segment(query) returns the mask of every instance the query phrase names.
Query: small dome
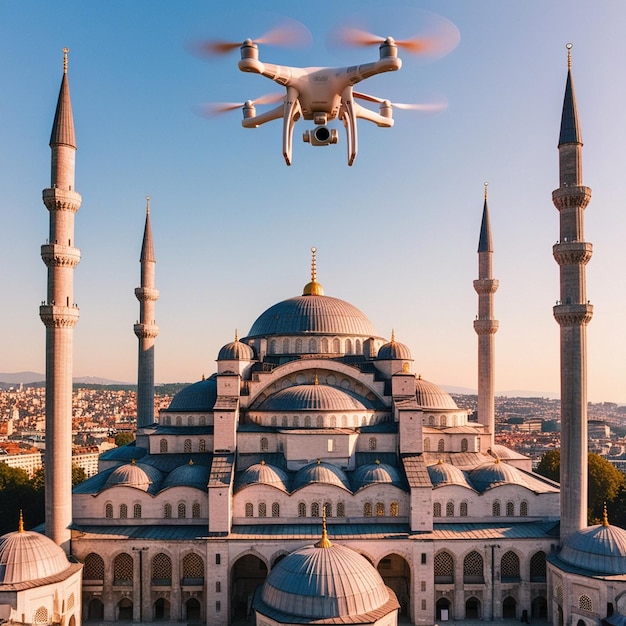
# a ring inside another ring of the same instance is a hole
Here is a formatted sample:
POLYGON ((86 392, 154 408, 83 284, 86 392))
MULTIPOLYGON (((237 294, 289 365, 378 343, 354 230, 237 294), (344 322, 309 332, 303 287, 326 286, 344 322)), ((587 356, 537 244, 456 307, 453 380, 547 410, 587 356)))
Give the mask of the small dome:
POLYGON ((296 474, 293 485, 294 491, 300 488, 313 483, 333 484, 344 488, 350 491, 350 484, 344 472, 339 468, 329 463, 323 462, 318 460, 303 467, 296 474))
POLYGON ((416 395, 417 403, 421 408, 436 409, 458 409, 458 407, 450 395, 435 384, 418 377, 416 380, 416 395))
POLYGON ((604 574, 626 574, 626 530, 606 523, 585 528, 573 534, 566 539, 560 552, 558 558, 566 563, 592 572, 604 574))
POLYGON ((400 473, 396 468, 388 464, 378 462, 361 466, 352 474, 352 483, 355 491, 368 485, 385 483, 395 485, 396 487, 403 488, 404 482, 400 473))
POLYGON ((249 345, 238 340, 237 335, 234 341, 227 344, 220 349, 218 356, 218 361, 227 360, 235 360, 250 361, 254 359, 254 351, 249 345))
POLYGON ((495 461, 482 464, 470 471, 469 476, 471 483, 477 491, 481 492, 501 484, 517 484, 528 487, 523 474, 515 467, 496 459, 495 461))
POLYGON ((428 466, 428 472, 432 483, 434 487, 449 485, 458 485, 470 488, 472 488, 462 470, 455 466, 440 460, 437 464, 428 466))
POLYGON ((191 460, 189 463, 175 468, 168 475, 163 482, 162 489, 177 486, 185 486, 192 487, 203 490, 207 488, 210 472, 210 467, 204 465, 194 464, 191 460))
POLYGON ((136 488, 144 491, 148 491, 151 485, 160 483, 162 479, 162 475, 160 471, 154 467, 149 465, 133 463, 118 466, 108 477, 105 484, 105 488, 122 485, 136 488))
POLYGON ((235 492, 249 485, 256 484, 263 484, 273 486, 286 492, 289 492, 289 477, 285 471, 277 467, 262 462, 253 465, 244 470, 240 475, 236 483, 235 492))
POLYGON ((391 341, 385 344, 379 349, 377 357, 380 360, 412 360, 411 352, 405 344, 400 343, 395 340, 395 334, 392 330, 392 336, 391 341))
POLYGON ((281 390, 265 399, 257 409, 264 411, 309 411, 313 410, 330 411, 362 411, 373 408, 368 402, 368 407, 363 403, 367 402, 364 398, 358 398, 348 391, 327 385, 313 384, 305 384, 286 388, 281 390))
POLYGON ((167 410, 168 411, 209 411, 213 409, 217 396, 217 380, 215 374, 209 378, 195 383, 184 388, 174 396, 167 410))
POLYGON ((262 614, 268 614, 278 621, 297 622, 338 618, 350 618, 350 622, 355 622, 355 617, 378 611, 382 615, 398 609, 393 592, 389 591, 377 570, 363 556, 348 548, 322 541, 315 545, 304 547, 288 555, 273 567, 263 585, 260 597, 255 603, 255 609, 262 614))
POLYGON ((66 570, 70 565, 64 551, 49 538, 37 532, 19 530, 5 534, 0 539, 0 584, 5 585, 34 581, 58 574, 66 570))

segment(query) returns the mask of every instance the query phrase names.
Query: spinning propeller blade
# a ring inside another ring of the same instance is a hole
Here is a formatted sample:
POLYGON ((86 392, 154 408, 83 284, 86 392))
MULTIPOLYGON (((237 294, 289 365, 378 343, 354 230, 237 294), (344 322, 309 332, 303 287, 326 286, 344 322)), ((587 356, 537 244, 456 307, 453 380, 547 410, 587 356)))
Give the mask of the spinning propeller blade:
POLYGON ((437 112, 447 108, 447 102, 443 101, 438 103, 432 103, 428 104, 424 103, 420 104, 416 103, 412 104, 408 104, 392 102, 386 99, 359 92, 353 92, 353 97, 363 100, 381 104, 387 102, 394 108, 405 110, 415 110, 427 112, 437 112))
POLYGON ((203 115, 209 117, 213 117, 217 115, 241 108, 248 104, 252 105, 277 103, 283 100, 285 96, 281 93, 277 93, 273 94, 268 94, 255 99, 237 103, 231 102, 213 103, 209 103, 199 106, 199 112, 203 115))

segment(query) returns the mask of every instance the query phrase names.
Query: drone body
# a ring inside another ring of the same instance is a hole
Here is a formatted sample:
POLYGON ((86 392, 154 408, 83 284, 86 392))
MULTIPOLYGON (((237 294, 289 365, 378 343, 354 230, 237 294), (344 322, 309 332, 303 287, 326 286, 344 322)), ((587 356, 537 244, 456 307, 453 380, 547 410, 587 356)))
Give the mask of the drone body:
POLYGON ((341 120, 346 128, 348 155, 348 165, 352 165, 357 155, 357 119, 364 119, 383 127, 393 127, 392 107, 389 101, 353 92, 353 86, 369 77, 386 72, 399 70, 403 64, 397 54, 397 47, 393 39, 387 37, 379 47, 380 57, 378 61, 354 66, 334 68, 299 68, 263 63, 258 59, 258 46, 248 38, 241 46, 241 59, 238 66, 241 71, 260 74, 287 88, 282 104, 258 116, 254 105, 250 100, 244 104, 242 125, 247 128, 254 128, 273 120, 283 118, 283 155, 287 165, 291 165, 294 124, 301 118, 314 122, 316 129, 304 133, 303 140, 317 146, 338 143, 337 130, 328 130, 327 123, 336 119, 341 120), (380 102, 380 112, 371 111, 355 102, 355 97, 380 102))

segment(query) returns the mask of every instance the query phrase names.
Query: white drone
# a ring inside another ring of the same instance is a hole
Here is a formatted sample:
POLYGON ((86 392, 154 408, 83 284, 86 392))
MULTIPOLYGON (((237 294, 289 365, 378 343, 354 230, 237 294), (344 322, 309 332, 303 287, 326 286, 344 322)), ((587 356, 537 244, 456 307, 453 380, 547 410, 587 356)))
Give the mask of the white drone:
POLYGON ((315 128, 304 132, 303 141, 314 146, 325 146, 338 143, 338 130, 328 128, 328 123, 338 118, 346 128, 348 158, 348 165, 352 166, 357 154, 357 119, 364 119, 386 129, 394 125, 393 108, 437 111, 445 107, 445 103, 429 104, 401 104, 353 90, 356 84, 375 75, 401 69, 402 62, 398 55, 398 46, 413 52, 448 52, 458 44, 458 30, 448 21, 448 32, 445 37, 431 38, 417 38, 398 42, 390 37, 384 38, 352 29, 343 32, 343 39, 353 44, 364 45, 379 44, 379 59, 373 62, 345 67, 313 67, 301 68, 265 63, 259 60, 259 43, 280 44, 293 39, 293 33, 278 29, 258 40, 246 39, 243 43, 225 42, 210 42, 204 45, 204 51, 221 54, 239 48, 242 54, 238 66, 241 71, 262 75, 285 87, 286 94, 271 95, 240 103, 224 103, 207 106, 207 113, 217 113, 239 108, 243 111, 242 127, 256 128, 265 123, 283 118, 282 150, 286 164, 291 166, 294 125, 300 118, 314 122, 315 128), (258 115, 255 105, 282 102, 279 106, 258 115), (380 104, 378 112, 366 108, 358 103, 357 99, 380 104))

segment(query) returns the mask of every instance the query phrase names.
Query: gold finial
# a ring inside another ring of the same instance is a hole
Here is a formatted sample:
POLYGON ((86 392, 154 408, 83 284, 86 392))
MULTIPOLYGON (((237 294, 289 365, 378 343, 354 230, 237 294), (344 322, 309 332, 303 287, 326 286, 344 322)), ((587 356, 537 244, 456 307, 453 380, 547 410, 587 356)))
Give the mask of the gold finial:
POLYGON ((321 464, 321 460, 319 457, 317 460, 317 464, 319 465, 321 464))
POLYGON ((421 374, 418 374, 418 380, 421 380, 422 378, 421 374))
POLYGON ((201 379, 203 381, 205 380, 205 376, 203 372, 201 379))
POLYGON ((264 457, 261 461, 261 465, 265 465, 265 462, 264 457))
POLYGON ((234 341, 237 342, 239 341, 238 334, 238 329, 236 328, 235 330, 234 341))
POLYGON ((396 339, 395 338, 395 330, 396 329, 392 328, 391 335, 391 343, 395 343, 396 339))
POLYGON ((439 465, 443 464, 443 460, 440 458, 439 457, 437 464, 439 465))
POLYGON ((324 295, 323 288, 317 281, 316 260, 316 253, 317 251, 315 247, 311 247, 311 252, 312 256, 311 261, 311 281, 305 286, 303 291, 303 295, 324 295))
POLYGON ((379 459, 377 458, 375 461, 376 466, 377 465, 381 465, 379 464, 381 463, 379 459))
POLYGON ((131 465, 136 465, 136 460, 137 459, 133 458, 131 460, 131 465))
POLYGON ((23 514, 22 509, 20 509, 19 514, 18 531, 19 533, 23 533, 25 532, 24 529, 23 514))
POLYGON ((69 48, 65 47, 66 48, 63 48, 64 59, 63 64, 63 68, 64 74, 67 74, 68 64, 68 56, 69 48))
POLYGON ((488 196, 488 182, 484 182, 484 199, 487 200, 488 196))
POLYGON ((315 385, 319 385, 319 381, 318 376, 316 371, 314 374, 313 384, 315 385))
POLYGON ((606 506, 606 502, 604 502, 603 511, 603 520, 602 524, 604 527, 608 527, 609 526, 608 515, 606 506))
POLYGON ((188 463, 189 466, 193 466, 194 464, 194 463, 193 459, 190 459, 188 463))
POLYGON ((311 282, 316 282, 316 248, 312 246, 311 251, 312 256, 311 263, 311 282))
POLYGON ((146 215, 149 215, 150 213, 150 195, 146 196, 146 215))
POLYGON ((568 70, 571 70, 572 65, 571 58, 571 50, 573 46, 573 44, 572 43, 568 43, 566 44, 567 54, 568 66, 568 70))
POLYGON ((495 464, 499 464, 500 462, 500 458, 498 457, 496 457, 494 461, 495 464))
POLYGON ((329 548, 333 545, 330 541, 328 537, 326 525, 326 507, 324 504, 323 508, 322 523, 322 536, 320 540, 315 545, 315 547, 320 548, 329 548))

